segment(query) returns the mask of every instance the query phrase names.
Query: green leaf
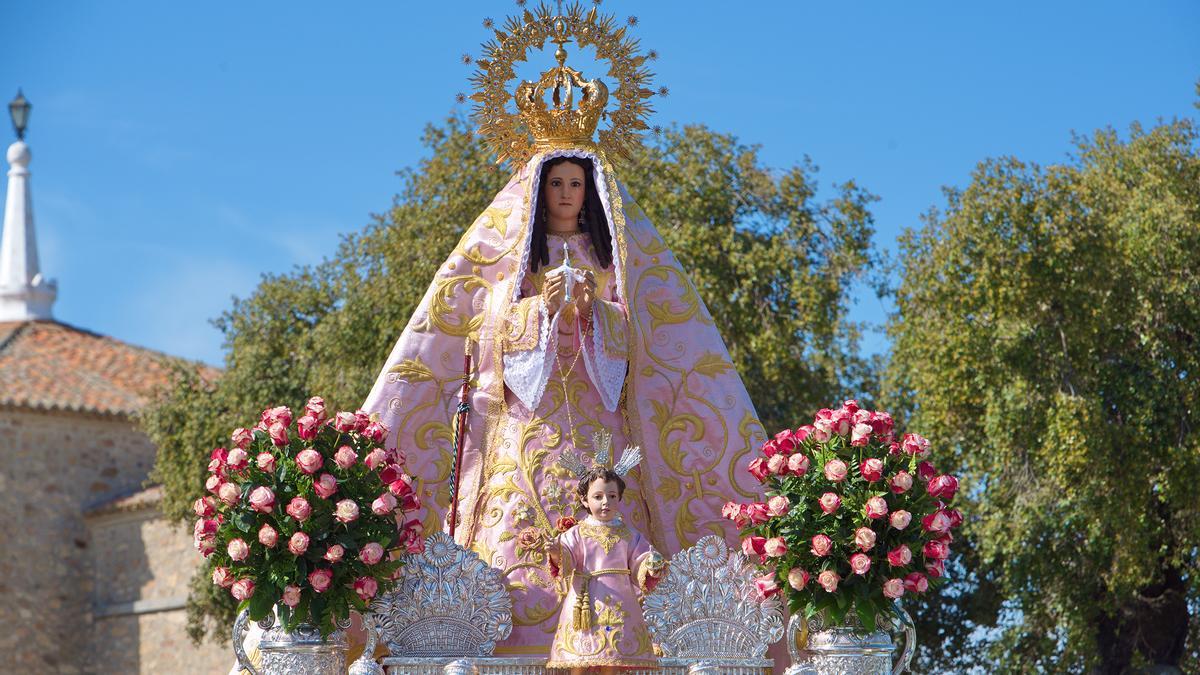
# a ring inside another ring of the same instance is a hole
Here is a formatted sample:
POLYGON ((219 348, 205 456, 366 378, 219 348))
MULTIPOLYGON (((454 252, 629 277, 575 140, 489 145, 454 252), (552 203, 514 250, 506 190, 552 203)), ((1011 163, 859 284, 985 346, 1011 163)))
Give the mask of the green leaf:
POLYGON ((857 611, 858 617, 867 633, 875 632, 876 620, 876 614, 875 609, 871 603, 867 601, 860 600, 855 602, 855 606, 857 611))
POLYGON ((244 511, 240 511, 235 513, 231 521, 237 529, 245 533, 250 533, 254 528, 256 520, 252 512, 244 511))

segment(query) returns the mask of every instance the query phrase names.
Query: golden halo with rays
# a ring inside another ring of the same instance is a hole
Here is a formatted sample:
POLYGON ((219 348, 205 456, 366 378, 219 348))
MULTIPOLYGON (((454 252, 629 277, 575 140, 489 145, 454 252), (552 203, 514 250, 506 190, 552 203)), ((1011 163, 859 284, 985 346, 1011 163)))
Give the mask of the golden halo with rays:
POLYGON ((630 25, 623 25, 612 15, 601 15, 595 6, 586 11, 581 3, 575 2, 560 13, 553 12, 544 3, 532 11, 526 8, 520 16, 509 16, 499 27, 493 26, 495 38, 482 43, 483 56, 475 62, 477 69, 470 79, 476 91, 470 98, 475 104, 472 117, 480 134, 496 155, 497 163, 511 162, 515 168, 529 159, 535 153, 535 144, 519 113, 509 112, 508 103, 514 99, 505 85, 516 76, 512 64, 525 59, 530 48, 543 49, 547 40, 558 43, 561 53, 563 41, 572 39, 581 47, 593 46, 599 60, 608 61, 608 74, 618 85, 611 95, 620 103, 613 111, 603 111, 610 127, 599 131, 598 146, 611 158, 618 156, 629 158, 643 131, 648 128, 645 120, 654 110, 645 100, 656 94, 650 87, 652 74, 643 64, 657 56, 640 54, 639 40, 626 34, 630 25))

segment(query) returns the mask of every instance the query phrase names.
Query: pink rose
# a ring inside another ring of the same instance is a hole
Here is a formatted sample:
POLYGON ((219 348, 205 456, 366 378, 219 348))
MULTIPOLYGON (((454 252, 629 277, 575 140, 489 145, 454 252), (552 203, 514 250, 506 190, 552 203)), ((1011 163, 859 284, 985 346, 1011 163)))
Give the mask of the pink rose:
POLYGON ((784 455, 774 455, 767 460, 767 468, 770 474, 775 475, 781 475, 787 472, 788 468, 788 456, 784 455))
POLYGON ((228 451, 224 448, 217 447, 213 449, 210 454, 210 462, 208 465, 208 472, 223 475, 225 466, 227 461, 228 451))
POLYGON ((262 415, 262 420, 269 423, 273 422, 282 424, 285 427, 290 426, 293 417, 292 412, 287 406, 278 406, 264 411, 262 415))
POLYGON ((332 582, 333 573, 330 569, 324 568, 319 568, 308 574, 308 580, 315 592, 320 593, 327 591, 332 582))
POLYGON ((400 547, 410 554, 419 554, 425 550, 423 534, 419 521, 415 521, 418 524, 414 527, 407 527, 402 531, 401 536, 400 547))
POLYGON ((865 423, 855 423, 852 429, 850 445, 858 447, 865 446, 869 443, 874 428, 869 424, 865 423))
POLYGON ((293 555, 299 556, 306 552, 310 542, 310 536, 303 532, 296 532, 289 538, 288 549, 293 555))
POLYGON ((403 497, 414 493, 415 486, 412 477, 406 474, 401 474, 399 478, 389 483, 389 491, 398 498, 403 497))
POLYGON ((370 542, 361 549, 358 557, 365 565, 373 565, 378 563, 383 558, 384 552, 382 545, 376 542, 370 542))
POLYGON ((224 482, 220 476, 215 474, 207 477, 205 483, 205 487, 206 491, 216 494, 223 483, 224 482))
POLYGON ((418 495, 414 493, 404 496, 399 502, 400 509, 404 511, 415 511, 421 509, 421 502, 418 495))
POLYGON ((876 533, 869 527, 860 527, 855 532, 855 545, 862 551, 868 551, 874 547, 876 543, 877 537, 876 533))
POLYGON ((868 482, 874 482, 878 481, 882 478, 882 474, 884 467, 883 461, 876 458, 869 458, 860 463, 860 475, 868 482))
POLYGON ((778 452, 782 454, 791 454, 795 449, 801 439, 797 439, 795 433, 790 429, 784 429, 775 434, 773 441, 775 442, 778 452))
POLYGON ((937 470, 929 461, 923 461, 918 464, 917 470, 919 478, 923 481, 928 482, 937 475, 937 470))
POLYGON ((256 462, 259 469, 267 473, 274 473, 276 466, 276 458, 270 453, 264 452, 258 454, 256 458, 256 462))
POLYGON ((255 589, 255 585, 253 581, 249 579, 240 579, 232 584, 231 593, 235 599, 242 601, 250 598, 253 594, 255 589))
POLYGON ((395 510, 398 503, 394 495, 389 492, 385 492, 372 502, 371 508, 374 513, 378 515, 385 516, 389 514, 395 510))
POLYGON ((347 433, 355 430, 357 425, 357 419, 354 413, 346 412, 338 412, 335 416, 333 425, 336 430, 342 433, 347 433))
POLYGON ((834 433, 840 436, 846 436, 850 434, 852 423, 852 414, 844 408, 833 412, 831 419, 832 428, 834 433))
POLYGON ((301 590, 298 586, 292 585, 287 585, 284 590, 282 596, 282 602, 289 607, 294 608, 300 603, 301 597, 301 590))
POLYGON ((886 597, 893 599, 897 599, 903 596, 905 591, 905 586, 903 580, 897 578, 893 578, 884 582, 883 587, 883 592, 886 597))
POLYGON ((870 570, 871 562, 870 557, 862 553, 856 553, 850 556, 849 562, 853 573, 859 575, 864 575, 870 570))
POLYGON ((306 474, 313 474, 322 468, 324 460, 318 451, 311 449, 306 449, 299 452, 296 456, 295 461, 302 472, 306 474))
POLYGON ((228 453, 227 460, 227 464, 231 469, 238 470, 244 469, 248 465, 249 459, 249 455, 243 450, 239 448, 235 448, 228 453))
POLYGON ((751 524, 755 525, 764 523, 770 518, 766 504, 756 502, 746 505, 746 513, 750 520, 751 524))
POLYGON ((305 413, 319 420, 323 420, 325 415, 325 403, 323 397, 315 396, 309 399, 305 406, 305 413))
POLYGON ((334 455, 334 462, 342 469, 348 469, 354 466, 357 461, 357 455, 353 449, 347 445, 343 445, 337 449, 334 455))
POLYGON ((359 518, 360 512, 358 504, 351 499, 344 499, 337 502, 335 509, 335 518, 342 523, 351 523, 359 518))
POLYGON ((382 443, 385 441, 388 434, 388 429, 383 425, 377 422, 370 422, 363 431, 363 435, 376 443, 382 443))
POLYGON ((961 512, 956 509, 948 509, 944 511, 951 520, 951 528, 957 528, 962 524, 963 520, 961 512))
POLYGON ((887 555, 889 565, 893 567, 902 567, 911 563, 912 559, 912 553, 908 546, 902 544, 889 551, 887 555))
POLYGON ((793 474, 797 476, 802 476, 808 471, 810 462, 809 458, 802 453, 798 453, 791 455, 788 459, 788 470, 793 474))
POLYGON ((867 500, 865 507, 865 512, 866 516, 872 519, 878 519, 888 514, 888 508, 886 502, 883 497, 876 496, 867 500))
POLYGON ((388 464, 379 472, 380 480, 385 484, 389 484, 394 481, 399 479, 403 473, 400 466, 395 464, 388 464))
POLYGON ((353 584, 353 588, 358 595, 364 602, 369 600, 374 597, 378 590, 378 582, 372 577, 363 576, 356 579, 353 584))
POLYGON ((253 436, 251 431, 245 428, 239 427, 232 432, 231 439, 232 443, 237 447, 245 450, 249 448, 253 441, 253 436))
POLYGON ((923 555, 929 559, 943 560, 947 558, 949 554, 949 547, 942 540, 934 540, 926 542, 924 546, 923 551, 923 555))
POLYGON ((922 526, 923 530, 936 533, 948 533, 952 526, 952 521, 949 515, 943 510, 939 510, 925 516, 922 520, 922 526))
POLYGON ((228 568, 218 566, 213 569, 212 576, 212 581, 214 585, 224 588, 228 588, 232 586, 235 580, 231 572, 228 568))
POLYGON ((811 425, 803 425, 796 430, 794 436, 797 444, 803 443, 815 428, 811 425))
POLYGON ((320 422, 314 417, 307 415, 300 417, 297 421, 297 434, 302 440, 309 441, 313 440, 318 435, 320 428, 320 422))
POLYGON ((901 494, 908 491, 912 487, 913 481, 912 475, 907 472, 902 470, 897 473, 890 481, 891 491, 896 494, 901 494))
POLYGON ((271 513, 275 505, 276 499, 274 493, 269 487, 263 486, 258 486, 251 491, 248 498, 251 509, 263 513, 271 513))
POLYGON ((848 473, 847 465, 841 459, 833 459, 825 464, 824 471, 824 475, 829 481, 837 483, 844 481, 848 473))
POLYGON ((287 426, 279 422, 275 422, 269 426, 268 431, 272 442, 275 446, 280 447, 286 446, 289 442, 289 438, 287 430, 287 426))
POLYGON ((328 548, 324 556, 324 559, 332 563, 337 563, 343 558, 345 551, 344 547, 338 544, 334 544, 328 548))
POLYGON ((318 496, 327 499, 337 492, 338 487, 336 478, 332 475, 328 473, 322 473, 314 482, 313 487, 318 496))
POLYGON ((747 468, 749 473, 760 482, 765 482, 770 473, 768 469, 767 462, 764 458, 759 457, 751 460, 747 468))
POLYGON ((775 577, 775 573, 771 572, 763 575, 754 577, 755 588, 758 595, 761 599, 766 599, 779 593, 780 589, 775 577))
POLYGON ((831 492, 825 492, 819 499, 819 505, 822 511, 827 514, 831 514, 837 510, 840 507, 841 503, 840 497, 835 493, 831 492))
POLYGON ((786 496, 782 495, 778 495, 767 500, 767 512, 770 517, 778 517, 787 513, 790 508, 790 502, 786 496))
POLYGON ((230 506, 236 505, 240 499, 240 491, 237 485, 230 482, 223 482, 218 489, 217 494, 221 501, 230 506))
POLYGON ((803 590, 806 586, 810 578, 810 574, 805 570, 798 568, 793 568, 788 575, 788 582, 790 586, 796 590, 803 590))
POLYGON ((818 575, 817 580, 818 584, 827 592, 832 593, 836 591, 841 577, 832 569, 823 571, 818 575))
POLYGON ((848 413, 852 415, 856 413, 860 410, 857 400, 853 399, 848 399, 843 402, 842 408, 848 413))
POLYGON ((780 452, 774 439, 770 439, 765 441, 760 448, 760 452, 768 459, 780 453, 780 452))
POLYGON ((269 524, 264 524, 260 529, 258 533, 258 541, 265 546, 272 548, 277 545, 278 537, 278 532, 269 524))
POLYGON ((387 460, 387 453, 381 448, 375 448, 368 453, 364 459, 364 463, 373 471, 387 460))
POLYGON ((751 536, 742 539, 742 551, 748 557, 756 555, 761 559, 765 557, 765 550, 766 538, 759 536, 751 536))
POLYGON ((194 540, 194 545, 198 552, 199 552, 206 558, 216 551, 216 542, 215 538, 198 539, 200 538, 194 540))
POLYGON ((873 413, 870 420, 874 433, 879 437, 886 442, 890 442, 893 436, 894 422, 889 413, 880 411, 873 413))
POLYGON ((955 477, 947 474, 943 474, 935 477, 930 480, 927 488, 929 495, 937 499, 941 499, 948 502, 953 499, 958 488, 958 482, 955 477))
POLYGON ((212 516, 216 513, 215 502, 211 497, 198 498, 193 503, 193 511, 198 517, 205 518, 212 516))
POLYGON ((235 561, 241 561, 246 559, 249 554, 249 547, 245 541, 240 538, 235 538, 228 543, 227 548, 227 552, 230 558, 235 561))
POLYGON ((287 514, 298 521, 303 522, 311 516, 312 510, 311 506, 305 498, 297 496, 291 500, 285 510, 287 514))
POLYGON ((905 591, 916 593, 924 593, 928 588, 928 580, 925 575, 918 572, 912 572, 905 577, 904 582, 905 591))
POLYGON ((927 560, 925 566, 927 575, 931 578, 939 578, 944 576, 944 561, 940 560, 927 560))
POLYGON ((787 553, 788 548, 782 537, 772 537, 774 538, 767 539, 764 545, 765 554, 769 557, 780 557, 787 553))
POLYGON ((911 520, 911 514, 905 510, 899 510, 892 513, 890 517, 890 526, 901 531, 907 527, 911 520))
POLYGON ((734 521, 735 525, 740 529, 745 528, 749 523, 748 517, 744 515, 744 506, 731 500, 725 503, 722 508, 722 517, 734 521))
POLYGON ((819 534, 812 537, 811 544, 811 551, 815 556, 820 557, 826 556, 831 552, 832 544, 832 540, 827 535, 819 534))
POLYGON ((930 442, 926 439, 918 434, 908 433, 903 436, 901 443, 902 450, 906 453, 922 459, 929 455, 930 442))

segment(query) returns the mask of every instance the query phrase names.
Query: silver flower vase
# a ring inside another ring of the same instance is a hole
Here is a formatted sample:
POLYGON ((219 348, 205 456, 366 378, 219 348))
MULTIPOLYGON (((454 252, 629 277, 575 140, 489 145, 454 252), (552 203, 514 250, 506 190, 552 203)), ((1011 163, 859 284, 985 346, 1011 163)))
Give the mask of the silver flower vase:
POLYGON ((829 625, 821 613, 806 621, 800 616, 791 617, 787 639, 792 664, 783 675, 898 675, 908 669, 916 646, 915 626, 910 616, 898 606, 893 606, 894 616, 878 616, 877 626, 892 628, 905 634, 905 645, 895 663, 892 658, 895 649, 890 632, 884 627, 869 633, 864 629, 856 613, 850 612, 839 625, 829 625))
POLYGON ((282 623, 277 626, 274 611, 257 623, 264 632, 258 646, 262 664, 256 667, 247 655, 243 644, 249 620, 247 610, 243 610, 235 621, 232 638, 235 652, 239 665, 253 675, 345 675, 348 643, 345 631, 351 625, 348 620, 336 622, 336 630, 327 637, 322 637, 317 627, 307 624, 301 624, 291 631, 284 630, 282 623))

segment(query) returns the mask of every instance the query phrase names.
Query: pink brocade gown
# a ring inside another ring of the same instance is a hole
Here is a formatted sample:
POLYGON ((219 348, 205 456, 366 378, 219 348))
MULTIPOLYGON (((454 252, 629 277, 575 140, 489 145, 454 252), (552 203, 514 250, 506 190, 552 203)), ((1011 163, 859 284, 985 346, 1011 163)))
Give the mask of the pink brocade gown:
MULTIPOLYGON (((520 301, 509 308, 503 327, 505 396, 506 410, 497 424, 496 438, 489 446, 483 469, 483 486, 468 544, 484 561, 501 571, 513 599, 513 631, 508 639, 498 644, 496 655, 548 655, 566 590, 562 580, 553 578, 542 546, 581 512, 574 475, 556 463, 561 454, 573 447, 588 456, 593 453, 593 433, 611 432, 614 453, 618 459, 626 446, 623 389, 628 350, 625 307, 616 294, 613 270, 599 268, 588 235, 549 236, 550 263, 524 279, 520 301), (548 314, 539 294, 547 272, 561 265, 563 241, 570 245, 572 266, 593 271, 597 281, 597 298, 593 306, 593 334, 587 335, 579 318, 548 314)), ((627 522, 645 527, 648 513, 635 481, 631 476, 620 508, 627 522)))
POLYGON ((642 614, 639 596, 638 570, 652 553, 649 541, 618 519, 605 523, 589 516, 559 538, 563 578, 570 582, 552 647, 548 668, 572 668, 610 666, 628 668, 652 667, 656 664, 650 635, 642 614), (578 624, 577 616, 581 611, 588 617, 578 624))

